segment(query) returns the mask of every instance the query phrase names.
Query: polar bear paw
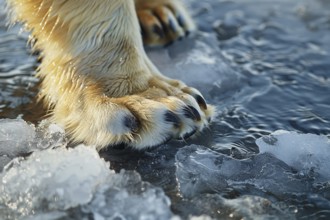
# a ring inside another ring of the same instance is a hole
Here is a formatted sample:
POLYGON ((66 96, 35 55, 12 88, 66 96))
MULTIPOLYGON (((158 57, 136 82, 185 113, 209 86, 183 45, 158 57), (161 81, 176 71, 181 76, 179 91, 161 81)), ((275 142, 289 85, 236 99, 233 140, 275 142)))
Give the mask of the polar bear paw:
POLYGON ((176 81, 177 85, 170 84, 154 77, 149 83, 149 88, 145 91, 139 94, 123 97, 120 100, 121 105, 125 106, 129 111, 122 121, 122 126, 129 128, 129 133, 124 136, 125 143, 130 146, 138 149, 160 145, 172 139, 183 140, 204 129, 214 117, 215 110, 213 106, 207 104, 204 98, 200 92, 194 88, 185 86, 182 82, 176 81))
POLYGON ((85 91, 81 97, 78 105, 70 106, 71 111, 64 111, 64 105, 57 105, 53 113, 54 120, 66 125, 67 130, 75 141, 80 141, 90 145, 95 145, 97 149, 101 149, 106 146, 112 145, 124 144, 135 149, 143 149, 160 145, 172 139, 184 140, 192 135, 201 131, 208 125, 215 115, 215 110, 213 106, 207 104, 201 93, 194 88, 188 87, 180 81, 174 80, 169 80, 165 81, 154 75, 148 82, 148 88, 142 92, 137 92, 133 94, 115 98, 111 98, 107 96, 95 95, 93 91, 85 91))

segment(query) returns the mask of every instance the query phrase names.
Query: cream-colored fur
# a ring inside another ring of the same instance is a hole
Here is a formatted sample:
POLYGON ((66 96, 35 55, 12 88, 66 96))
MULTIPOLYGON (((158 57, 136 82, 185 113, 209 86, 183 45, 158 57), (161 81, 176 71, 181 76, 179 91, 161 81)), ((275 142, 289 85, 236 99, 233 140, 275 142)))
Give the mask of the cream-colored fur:
POLYGON ((196 89, 188 87, 182 82, 170 79, 162 75, 149 59, 144 51, 143 42, 150 45, 161 45, 177 39, 184 33, 194 30, 194 25, 183 5, 177 0, 109 0, 7 0, 12 12, 13 21, 23 22, 27 30, 31 31, 31 40, 34 48, 41 51, 42 62, 39 67, 38 75, 42 80, 40 96, 52 111, 51 120, 62 125, 74 142, 84 142, 100 149, 106 146, 125 143, 132 147, 140 149, 160 144, 171 138, 178 138, 202 129, 207 125, 214 112, 212 107, 206 105, 202 96, 196 89), (144 32, 144 39, 140 33, 140 24, 144 32))

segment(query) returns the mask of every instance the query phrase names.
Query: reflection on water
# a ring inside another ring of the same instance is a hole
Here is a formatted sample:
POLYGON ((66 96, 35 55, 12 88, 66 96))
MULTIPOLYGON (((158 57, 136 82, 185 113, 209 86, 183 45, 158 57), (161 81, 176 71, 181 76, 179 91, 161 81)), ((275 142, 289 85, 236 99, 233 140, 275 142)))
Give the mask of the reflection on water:
MULTIPOLYGON (((192 7, 201 30, 205 32, 213 32, 217 34, 222 59, 236 71, 240 74, 242 79, 237 86, 212 85, 205 95, 212 103, 216 105, 220 113, 217 119, 208 131, 201 137, 187 142, 204 145, 220 152, 230 154, 240 159, 258 152, 255 142, 256 138, 268 134, 277 129, 291 130, 306 133, 323 134, 330 138, 330 53, 330 3, 326 0, 304 0, 296 1, 292 0, 236 1, 218 1, 214 0, 200 1, 192 1, 192 7)), ((17 35, 17 28, 7 31, 4 21, 3 8, 0 15, 0 118, 15 118, 22 114, 24 119, 33 122, 39 122, 44 113, 40 104, 36 104, 36 96, 38 80, 34 76, 37 63, 36 57, 31 55, 26 47, 26 35, 17 35)), ((187 144, 173 142, 168 145, 139 154, 113 150, 111 155, 104 153, 104 158, 110 160, 114 169, 119 170, 123 168, 136 170, 142 175, 143 179, 163 188, 172 199, 174 211, 183 215, 187 214, 182 209, 184 202, 176 194, 174 168, 174 156, 178 148, 187 144)), ((316 206, 310 207, 307 200, 299 203, 301 209, 308 207, 304 217, 316 218, 330 216, 327 212, 316 206)), ((330 200, 328 193, 326 199, 330 200)))

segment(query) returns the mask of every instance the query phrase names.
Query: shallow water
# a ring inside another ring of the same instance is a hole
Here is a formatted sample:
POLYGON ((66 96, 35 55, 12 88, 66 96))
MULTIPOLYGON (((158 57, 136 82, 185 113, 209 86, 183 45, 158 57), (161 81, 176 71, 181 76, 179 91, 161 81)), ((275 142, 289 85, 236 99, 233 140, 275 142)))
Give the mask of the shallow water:
MULTIPOLYGON (((175 156, 181 147, 191 144, 202 145, 219 153, 240 159, 247 158, 258 153, 259 149, 255 142, 257 138, 269 134, 278 129, 323 135, 330 137, 330 36, 330 3, 325 0, 295 0, 231 1, 212 0, 200 1, 190 1, 195 18, 202 32, 195 37, 201 39, 209 38, 212 46, 212 35, 217 37, 215 43, 218 48, 210 52, 210 58, 199 62, 205 64, 209 63, 217 69, 206 69, 210 74, 201 71, 203 75, 193 72, 186 72, 184 78, 182 72, 178 73, 162 59, 169 54, 170 58, 181 60, 180 56, 189 53, 191 40, 184 41, 182 45, 175 44, 166 51, 149 51, 155 62, 163 72, 170 76, 179 78, 201 90, 209 102, 217 106, 219 114, 210 128, 194 139, 183 142, 171 142, 161 147, 143 152, 133 152, 128 149, 109 150, 101 153, 102 157, 111 162, 111 167, 117 171, 122 169, 135 170, 141 175, 142 179, 162 188, 172 201, 171 211, 181 216, 208 214, 213 217, 224 218, 215 210, 211 210, 213 206, 202 205, 203 201, 210 201, 216 194, 207 195, 199 200, 186 198, 179 193, 176 176, 175 156)), ((31 55, 26 46, 27 34, 18 34, 20 28, 16 27, 8 31, 5 25, 4 8, 0 10, 0 118, 16 118, 21 115, 25 120, 35 123, 41 120, 44 113, 41 106, 35 103, 38 80, 33 76, 37 65, 37 58, 31 55)), ((328 186, 324 189, 315 192, 323 198, 311 198, 307 193, 302 195, 294 194, 277 196, 252 190, 231 188, 220 193, 225 198, 236 199, 246 195, 260 195, 278 204, 285 204, 286 208, 297 218, 305 219, 330 218, 328 186)), ((202 45, 196 47, 203 49, 202 45)))

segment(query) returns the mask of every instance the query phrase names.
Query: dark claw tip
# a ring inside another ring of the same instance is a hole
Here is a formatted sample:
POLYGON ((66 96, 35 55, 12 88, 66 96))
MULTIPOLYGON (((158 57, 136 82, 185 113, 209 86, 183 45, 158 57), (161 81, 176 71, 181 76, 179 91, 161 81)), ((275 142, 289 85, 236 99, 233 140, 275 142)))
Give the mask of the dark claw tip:
POLYGON ((198 95, 195 95, 195 98, 198 104, 205 110, 207 109, 207 105, 205 100, 202 96, 198 95))
POLYGON ((124 125, 128 128, 133 132, 136 132, 137 131, 139 127, 139 123, 138 122, 134 116, 126 116, 124 119, 124 125))
POLYGON ((157 34, 160 38, 164 38, 165 35, 163 30, 160 26, 156 25, 154 25, 152 29, 153 32, 157 34))
POLYGON ((194 130, 190 132, 185 134, 184 137, 184 139, 187 139, 196 133, 197 129, 198 128, 194 129, 194 130))
POLYGON ((184 114, 187 118, 191 118, 189 119, 200 121, 201 119, 201 117, 199 113, 194 107, 190 106, 186 106, 185 108, 184 106, 183 112, 184 110, 184 114))
POLYGON ((185 23, 183 18, 180 14, 177 18, 178 24, 182 27, 186 26, 185 25, 185 23))
POLYGON ((168 111, 165 115, 165 121, 168 122, 172 123, 175 127, 175 128, 179 128, 180 126, 180 120, 178 116, 174 113, 170 111, 168 111))
POLYGON ((197 130, 197 128, 194 129, 194 130, 188 133, 184 134, 184 136, 179 138, 176 139, 178 140, 184 140, 189 138, 195 134, 197 130))
POLYGON ((176 29, 173 21, 171 20, 173 19, 169 19, 168 23, 169 27, 169 28, 172 32, 176 32, 176 29))

